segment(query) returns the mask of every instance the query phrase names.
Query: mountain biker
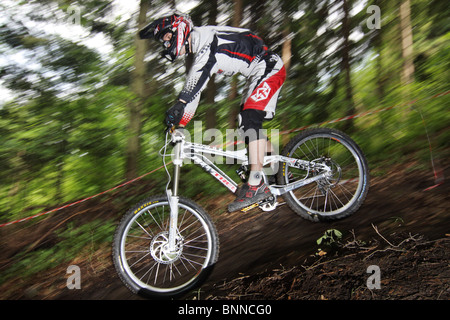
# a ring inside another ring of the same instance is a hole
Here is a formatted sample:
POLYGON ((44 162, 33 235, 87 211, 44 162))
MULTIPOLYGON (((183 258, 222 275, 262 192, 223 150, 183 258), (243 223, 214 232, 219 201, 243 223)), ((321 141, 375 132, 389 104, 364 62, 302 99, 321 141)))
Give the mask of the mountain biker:
POLYGON ((176 58, 190 53, 194 53, 194 62, 189 72, 184 86, 175 103, 166 113, 165 125, 178 125, 182 127, 186 126, 193 116, 199 103, 201 93, 214 73, 223 74, 229 76, 239 73, 247 78, 246 88, 243 95, 241 110, 238 117, 239 128, 245 137, 249 152, 250 173, 248 181, 238 190, 236 199, 228 207, 229 212, 237 211, 273 196, 262 178, 263 161, 266 150, 270 151, 271 145, 268 139, 262 133, 262 121, 272 119, 274 115, 279 92, 286 78, 286 72, 282 61, 279 56, 269 50, 262 39, 247 29, 228 27, 213 26, 195 27, 189 17, 185 15, 174 14, 157 19, 138 32, 141 39, 154 39, 161 42, 163 46, 163 56, 173 62, 176 58))

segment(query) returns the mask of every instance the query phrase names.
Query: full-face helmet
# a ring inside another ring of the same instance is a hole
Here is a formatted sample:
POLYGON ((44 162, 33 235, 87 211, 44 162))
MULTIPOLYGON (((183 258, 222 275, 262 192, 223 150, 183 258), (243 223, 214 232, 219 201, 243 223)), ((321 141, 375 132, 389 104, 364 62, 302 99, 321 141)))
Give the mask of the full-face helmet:
POLYGON ((154 39, 161 42, 163 46, 163 56, 173 62, 178 57, 183 46, 185 46, 186 52, 187 54, 189 51, 189 45, 188 38, 194 26, 189 16, 177 14, 172 15, 160 18, 140 30, 139 35, 141 39, 154 39), (171 33, 171 37, 170 40, 164 40, 166 33, 171 33))

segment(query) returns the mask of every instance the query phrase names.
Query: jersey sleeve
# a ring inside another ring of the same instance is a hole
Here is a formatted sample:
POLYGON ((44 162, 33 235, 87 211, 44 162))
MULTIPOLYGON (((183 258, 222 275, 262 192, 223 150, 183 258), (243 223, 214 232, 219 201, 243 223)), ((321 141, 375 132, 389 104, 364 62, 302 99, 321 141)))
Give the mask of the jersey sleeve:
POLYGON ((213 74, 217 72, 217 64, 216 57, 217 43, 218 41, 216 36, 214 36, 212 42, 204 47, 196 56, 193 64, 188 74, 185 85, 183 89, 179 95, 179 99, 187 102, 188 104, 194 101, 199 96, 206 86, 210 78, 213 74))

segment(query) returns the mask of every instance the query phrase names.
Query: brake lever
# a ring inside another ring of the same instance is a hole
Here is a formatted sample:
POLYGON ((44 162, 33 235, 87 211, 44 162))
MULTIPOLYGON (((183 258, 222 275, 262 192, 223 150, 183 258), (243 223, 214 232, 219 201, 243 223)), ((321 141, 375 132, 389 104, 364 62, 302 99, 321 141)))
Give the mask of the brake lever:
POLYGON ((164 132, 167 133, 173 134, 174 130, 175 132, 176 127, 172 124, 168 124, 164 132))

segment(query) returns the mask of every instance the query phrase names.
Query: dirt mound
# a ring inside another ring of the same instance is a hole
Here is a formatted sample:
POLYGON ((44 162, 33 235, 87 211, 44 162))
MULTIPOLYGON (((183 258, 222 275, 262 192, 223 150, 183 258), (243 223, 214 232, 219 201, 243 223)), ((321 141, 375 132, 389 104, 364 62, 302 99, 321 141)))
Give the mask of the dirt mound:
POLYGON ((420 300, 424 299, 443 300, 450 300, 450 271, 449 266, 450 238, 446 238, 434 241, 427 241, 417 235, 407 235, 402 241, 400 236, 396 235, 398 244, 388 244, 384 241, 363 246, 349 243, 331 256, 312 256, 303 265, 285 269, 279 269, 254 275, 243 276, 225 283, 215 286, 213 294, 209 295, 207 299, 216 300, 330 300, 369 300, 373 299, 392 300, 420 300))

